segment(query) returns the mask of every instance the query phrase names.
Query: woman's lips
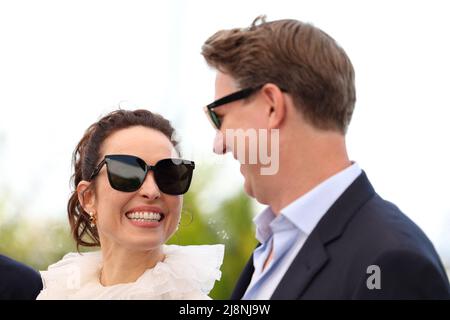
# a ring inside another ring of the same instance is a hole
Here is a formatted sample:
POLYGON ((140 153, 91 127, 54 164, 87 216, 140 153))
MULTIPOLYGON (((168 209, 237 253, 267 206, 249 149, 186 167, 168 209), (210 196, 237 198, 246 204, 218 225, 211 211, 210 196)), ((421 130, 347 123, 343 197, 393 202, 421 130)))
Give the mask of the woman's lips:
POLYGON ((161 221, 140 221, 129 219, 127 220, 133 225, 137 227, 148 228, 155 228, 161 225, 161 221))
POLYGON ((126 212, 125 215, 127 219, 132 224, 139 227, 150 227, 150 228, 159 226, 166 215, 163 213, 161 208, 154 206, 140 206, 132 209, 126 212))

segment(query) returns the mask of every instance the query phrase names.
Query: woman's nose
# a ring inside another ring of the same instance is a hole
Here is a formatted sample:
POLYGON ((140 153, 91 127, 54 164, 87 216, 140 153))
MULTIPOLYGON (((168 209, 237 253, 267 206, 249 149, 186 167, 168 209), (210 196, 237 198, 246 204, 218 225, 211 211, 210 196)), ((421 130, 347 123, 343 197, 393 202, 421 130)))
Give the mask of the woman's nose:
POLYGON ((161 193, 154 179, 153 173, 149 172, 146 177, 144 181, 144 182, 139 190, 140 195, 151 200, 158 199, 161 195, 161 193))

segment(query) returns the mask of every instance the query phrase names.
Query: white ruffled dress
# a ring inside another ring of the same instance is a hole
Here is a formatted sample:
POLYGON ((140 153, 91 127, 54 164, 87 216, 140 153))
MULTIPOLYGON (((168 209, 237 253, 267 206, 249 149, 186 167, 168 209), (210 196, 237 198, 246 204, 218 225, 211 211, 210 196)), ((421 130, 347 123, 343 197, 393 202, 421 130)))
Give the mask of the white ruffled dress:
POLYGON ((193 245, 189 246, 163 245, 164 260, 158 263, 152 268, 147 270, 134 282, 108 286, 104 286, 100 283, 99 278, 102 262, 101 251, 85 253, 70 253, 54 264, 49 266, 48 271, 41 271, 44 288, 36 299, 162 299, 210 299, 208 295, 216 280, 220 280, 221 274, 220 267, 222 263, 224 254, 224 245, 193 245))

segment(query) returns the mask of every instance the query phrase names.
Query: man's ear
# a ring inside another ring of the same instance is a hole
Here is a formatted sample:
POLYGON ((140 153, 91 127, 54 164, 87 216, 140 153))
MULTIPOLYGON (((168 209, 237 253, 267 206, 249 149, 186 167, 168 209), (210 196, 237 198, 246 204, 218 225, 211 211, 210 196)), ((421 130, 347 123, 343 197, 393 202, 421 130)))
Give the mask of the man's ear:
POLYGON ((84 210, 89 213, 91 212, 95 212, 96 201, 95 197, 95 193, 90 182, 83 180, 78 184, 76 189, 79 201, 84 210))
POLYGON ((273 84, 269 83, 263 87, 262 92, 265 99, 268 104, 266 110, 268 117, 268 129, 272 129, 279 128, 285 119, 286 115, 286 101, 285 97, 283 93, 278 86, 273 84))

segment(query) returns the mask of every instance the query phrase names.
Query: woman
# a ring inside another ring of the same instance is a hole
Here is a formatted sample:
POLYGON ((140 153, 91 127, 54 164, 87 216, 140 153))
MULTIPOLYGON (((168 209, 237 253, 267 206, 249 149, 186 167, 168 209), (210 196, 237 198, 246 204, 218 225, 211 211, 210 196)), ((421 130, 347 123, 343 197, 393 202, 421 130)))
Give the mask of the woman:
POLYGON ((41 273, 44 287, 37 299, 209 299, 207 295, 221 275, 219 268, 223 258, 223 245, 186 246, 164 245, 178 227, 184 194, 189 189, 194 165, 193 161, 180 160, 176 142, 172 139, 174 130, 168 121, 159 115, 143 110, 129 111, 119 110, 111 113, 89 127, 73 153, 74 170, 73 183, 74 191, 68 202, 68 215, 73 236, 78 246, 99 246, 101 251, 85 253, 70 253, 41 273))

